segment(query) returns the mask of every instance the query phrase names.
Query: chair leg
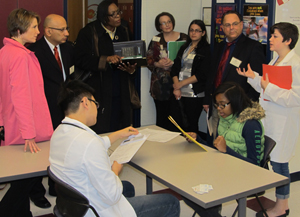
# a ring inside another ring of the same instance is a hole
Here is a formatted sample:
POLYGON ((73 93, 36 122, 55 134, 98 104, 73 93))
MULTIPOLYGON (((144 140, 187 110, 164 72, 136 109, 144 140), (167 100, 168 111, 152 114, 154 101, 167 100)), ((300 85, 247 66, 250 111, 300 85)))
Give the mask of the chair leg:
POLYGON ((196 210, 192 216, 193 217, 195 217, 196 214, 196 210))
POLYGON ((232 217, 236 217, 235 216, 238 210, 238 204, 233 214, 232 213, 232 217))
POLYGON ((257 194, 255 196, 257 201, 259 204, 262 210, 262 211, 266 217, 268 217, 268 216, 265 209, 264 208, 257 194))

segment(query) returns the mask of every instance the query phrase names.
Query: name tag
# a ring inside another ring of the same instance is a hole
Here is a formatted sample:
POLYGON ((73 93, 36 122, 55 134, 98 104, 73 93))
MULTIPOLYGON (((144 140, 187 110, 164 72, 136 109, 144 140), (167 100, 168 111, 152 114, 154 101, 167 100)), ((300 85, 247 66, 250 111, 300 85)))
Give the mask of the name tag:
POLYGON ((70 76, 74 71, 74 65, 70 67, 69 72, 70 70, 70 76))
POLYGON ((154 36, 152 39, 152 41, 159 42, 160 41, 160 37, 154 36))
POLYGON ((238 59, 234 57, 233 56, 230 62, 230 64, 235 65, 233 66, 239 67, 242 61, 241 61, 238 59))
POLYGON ((190 59, 194 59, 195 55, 196 54, 189 54, 187 58, 190 59))

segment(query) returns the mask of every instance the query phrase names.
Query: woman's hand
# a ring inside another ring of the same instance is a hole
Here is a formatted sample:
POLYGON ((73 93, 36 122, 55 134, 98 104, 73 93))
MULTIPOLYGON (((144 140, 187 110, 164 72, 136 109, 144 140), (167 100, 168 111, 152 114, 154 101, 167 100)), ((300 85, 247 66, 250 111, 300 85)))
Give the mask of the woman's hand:
POLYGON ((181 98, 181 90, 180 89, 178 90, 173 90, 173 94, 174 94, 176 100, 180 100, 181 98))
POLYGON ((35 141, 35 139, 26 139, 25 142, 24 152, 26 152, 27 148, 28 145, 29 147, 29 148, 31 152, 32 153, 36 153, 41 150, 37 145, 35 141))
POLYGON ((246 72, 244 68, 242 72, 240 68, 238 68, 236 69, 239 75, 243 75, 242 76, 254 79, 255 77, 255 75, 250 66, 250 64, 248 64, 248 69, 246 72))
POLYGON ((131 65, 128 61, 127 64, 122 62, 121 62, 118 67, 119 70, 120 68, 120 70, 128 72, 129 74, 133 74, 135 71, 135 70, 137 63, 136 63, 133 65, 131 65))
POLYGON ((172 66, 174 62, 168 58, 163 58, 161 59, 157 62, 154 63, 155 67, 162 68, 166 70, 167 70, 172 66))
POLYGON ((270 82, 269 81, 268 74, 266 74, 266 79, 264 80, 263 76, 261 79, 261 86, 263 89, 264 90, 265 90, 270 82))
POLYGON ((118 163, 117 161, 114 161, 111 167, 112 171, 118 176, 121 171, 123 167, 123 165, 118 163))
POLYGON ((184 86, 181 80, 180 82, 174 83, 173 86, 174 90, 179 90, 184 86))
POLYGON ((226 153, 226 146, 227 148, 226 142, 223 136, 219 136, 215 139, 214 143, 213 143, 216 148, 221 152, 226 153))
POLYGON ((121 57, 117 55, 111 55, 113 56, 108 56, 106 60, 107 63, 118 64, 120 61, 121 63, 121 57))
POLYGON ((205 111, 207 113, 209 109, 209 105, 203 105, 203 108, 205 111))
MULTIPOLYGON (((197 136, 198 135, 194 132, 187 132, 188 135, 192 137, 192 138, 196 140, 197 136)), ((191 143, 194 141, 190 140, 187 136, 186 139, 186 140, 191 143)))

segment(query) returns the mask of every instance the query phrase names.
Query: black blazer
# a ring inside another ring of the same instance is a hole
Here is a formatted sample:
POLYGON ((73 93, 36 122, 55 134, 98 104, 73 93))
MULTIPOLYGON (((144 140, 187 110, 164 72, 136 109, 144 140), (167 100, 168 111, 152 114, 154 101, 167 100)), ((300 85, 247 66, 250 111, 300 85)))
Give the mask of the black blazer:
MULTIPOLYGON (((197 82, 193 84, 193 90, 195 95, 196 95, 204 91, 206 86, 207 81, 207 77, 210 72, 211 58, 211 53, 209 44, 206 42, 199 42, 197 47, 195 51, 196 51, 196 54, 193 61, 191 75, 195 75, 197 79, 197 82)), ((180 49, 175 60, 171 70, 171 75, 172 77, 176 76, 179 77, 179 74, 181 70, 181 62, 184 51, 188 46, 188 44, 184 44, 180 49)))
MULTIPOLYGON (((262 75, 262 64, 266 63, 266 58, 263 50, 263 46, 258 42, 249 38, 242 34, 236 44, 227 66, 224 72, 222 82, 231 81, 239 83, 246 93, 252 100, 257 101, 260 94, 254 90, 247 82, 247 78, 239 75, 236 70, 236 66, 229 63, 233 56, 234 57, 241 61, 240 68, 245 68, 247 71, 247 65, 249 62, 252 69, 262 75)), ((204 105, 211 105, 212 96, 214 89, 214 82, 217 72, 220 60, 224 49, 225 43, 223 42, 221 43, 216 43, 214 49, 211 68, 211 72, 208 80, 206 89, 204 105)))
MULTIPOLYGON (((41 68, 43 76, 44 82, 44 88, 51 116, 53 126, 54 130, 61 122, 64 117, 64 115, 57 103, 57 99, 59 91, 61 86, 64 82, 62 73, 52 51, 51 50, 44 37, 43 37, 35 43, 30 45, 29 49, 35 52, 35 54, 39 61, 41 68)), ((70 67, 74 65, 73 60, 73 45, 69 42, 65 42, 67 43, 60 44, 61 56, 62 61, 66 75, 66 80, 68 80, 70 73, 70 67)))

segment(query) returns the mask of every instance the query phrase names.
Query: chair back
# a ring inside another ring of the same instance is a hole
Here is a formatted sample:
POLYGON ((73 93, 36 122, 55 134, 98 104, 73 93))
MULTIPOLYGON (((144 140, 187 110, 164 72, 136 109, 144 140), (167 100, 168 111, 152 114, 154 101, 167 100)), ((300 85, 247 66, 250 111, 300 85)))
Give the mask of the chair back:
POLYGON ((269 169, 268 164, 268 163, 270 160, 270 154, 275 146, 276 144, 276 142, 272 139, 269 137, 265 135, 264 138, 265 138, 264 149, 264 156, 261 162, 261 167, 266 168, 264 169, 269 169))
POLYGON ((49 176, 55 183, 55 188, 57 195, 56 202, 56 206, 54 209, 54 213, 57 213, 56 216, 69 217, 84 217, 87 212, 90 207, 94 213, 96 217, 100 217, 97 213, 95 209, 89 204, 89 200, 82 194, 74 188, 68 184, 64 182, 54 175, 50 169, 48 165, 47 171, 49 176))

